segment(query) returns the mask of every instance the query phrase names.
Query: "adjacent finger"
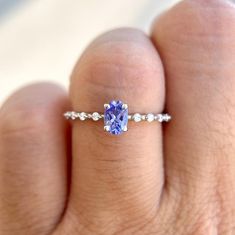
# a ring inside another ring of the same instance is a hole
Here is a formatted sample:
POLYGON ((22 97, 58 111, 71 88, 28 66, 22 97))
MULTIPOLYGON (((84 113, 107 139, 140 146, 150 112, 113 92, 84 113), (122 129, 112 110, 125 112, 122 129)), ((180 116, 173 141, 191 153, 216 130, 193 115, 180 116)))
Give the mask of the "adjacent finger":
POLYGON ((183 222, 188 224, 197 223, 198 217, 203 218, 205 214, 213 218, 220 214, 227 213, 221 219, 218 234, 222 234, 223 227, 231 224, 235 208, 230 206, 235 194, 235 160, 234 156, 235 142, 235 125, 234 121, 235 113, 234 105, 235 101, 235 73, 234 69, 235 55, 235 14, 234 5, 229 1, 213 0, 215 1, 190 0, 182 2, 158 19, 154 25, 153 38, 157 48, 160 52, 166 70, 166 102, 167 108, 174 118, 174 122, 165 129, 165 153, 167 189, 170 194, 180 200, 180 212, 183 218, 188 218, 183 222), (185 205, 184 201, 190 201, 190 205, 185 205), (199 204, 205 206, 199 209, 199 204))
POLYGON ((61 115, 68 107, 68 99, 64 91, 59 87, 52 84, 44 83, 31 85, 17 91, 8 99, 0 110, 0 233, 5 235, 12 234, 22 235, 29 234, 49 234, 55 227, 59 221, 64 210, 67 192, 67 156, 68 146, 67 142, 68 130, 68 126, 61 115))

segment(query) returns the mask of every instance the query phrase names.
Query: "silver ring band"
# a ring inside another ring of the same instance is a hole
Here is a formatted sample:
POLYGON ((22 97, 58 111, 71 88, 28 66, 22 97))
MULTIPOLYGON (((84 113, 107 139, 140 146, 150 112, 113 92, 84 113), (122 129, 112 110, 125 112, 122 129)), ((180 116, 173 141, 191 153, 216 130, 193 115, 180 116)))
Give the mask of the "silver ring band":
MULTIPOLYGON (((136 113, 134 114, 129 114, 128 116, 128 120, 137 122, 144 121, 152 122, 153 121, 164 122, 168 122, 171 120, 171 116, 168 114, 151 114, 153 113, 145 114, 136 113)), ((69 112, 64 113, 65 118, 69 120, 69 119, 74 120, 78 119, 79 120, 83 121, 89 119, 95 121, 97 121, 101 119, 104 119, 104 114, 96 112, 91 113, 83 112, 67 111, 69 112)))
POLYGON ((104 104, 104 113, 94 112, 93 113, 83 112, 69 111, 65 113, 64 114, 65 118, 68 119, 75 120, 77 119, 82 121, 87 120, 98 121, 101 119, 105 120, 104 121, 104 130, 112 134, 117 135, 127 131, 127 127, 128 121, 140 122, 143 121, 151 122, 156 121, 161 123, 164 122, 168 122, 172 119, 170 115, 166 113, 160 114, 152 114, 154 113, 142 114, 138 113, 130 114, 128 112, 128 105, 124 103, 121 101, 117 101, 113 100, 108 104, 104 104))

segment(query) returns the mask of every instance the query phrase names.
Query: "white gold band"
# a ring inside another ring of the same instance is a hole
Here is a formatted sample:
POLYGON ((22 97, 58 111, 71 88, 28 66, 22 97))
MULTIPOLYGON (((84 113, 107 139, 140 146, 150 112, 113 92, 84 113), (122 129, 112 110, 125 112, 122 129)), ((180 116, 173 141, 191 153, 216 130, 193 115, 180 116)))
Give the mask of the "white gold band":
MULTIPOLYGON (((134 114, 129 114, 128 116, 128 120, 137 122, 144 121, 152 122, 154 121, 163 122, 167 122, 171 120, 171 116, 168 114, 151 114, 153 113, 145 114, 136 113, 134 114)), ((75 120, 77 119, 82 121, 91 119, 89 120, 97 121, 104 118, 104 114, 103 114, 96 112, 91 113, 83 112, 67 111, 69 112, 64 113, 65 118, 68 119, 75 120)))

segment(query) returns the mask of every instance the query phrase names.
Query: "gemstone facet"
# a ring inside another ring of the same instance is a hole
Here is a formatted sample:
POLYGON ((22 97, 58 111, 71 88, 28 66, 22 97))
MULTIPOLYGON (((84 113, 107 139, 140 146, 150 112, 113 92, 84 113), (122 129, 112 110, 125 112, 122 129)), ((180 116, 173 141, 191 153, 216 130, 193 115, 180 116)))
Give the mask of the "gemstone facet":
POLYGON ((114 135, 118 135, 127 130, 128 118, 128 106, 122 103, 124 102, 120 101, 114 101, 114 100, 109 103, 109 104, 105 106, 104 118, 104 122, 105 130, 114 135))

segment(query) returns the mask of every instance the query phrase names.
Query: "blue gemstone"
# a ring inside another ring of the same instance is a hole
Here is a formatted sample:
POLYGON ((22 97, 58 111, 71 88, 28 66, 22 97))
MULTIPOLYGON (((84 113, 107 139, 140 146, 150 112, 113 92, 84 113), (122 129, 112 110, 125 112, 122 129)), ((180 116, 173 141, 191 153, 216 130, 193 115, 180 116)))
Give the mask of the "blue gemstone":
POLYGON ((104 126, 105 126, 107 131, 114 135, 118 135, 120 134, 127 129, 128 119, 128 109, 129 108, 123 107, 123 102, 121 101, 111 101, 109 104, 110 107, 106 108, 104 114, 104 126))

